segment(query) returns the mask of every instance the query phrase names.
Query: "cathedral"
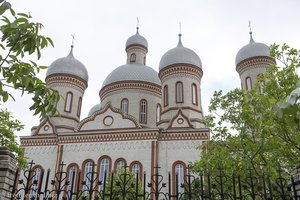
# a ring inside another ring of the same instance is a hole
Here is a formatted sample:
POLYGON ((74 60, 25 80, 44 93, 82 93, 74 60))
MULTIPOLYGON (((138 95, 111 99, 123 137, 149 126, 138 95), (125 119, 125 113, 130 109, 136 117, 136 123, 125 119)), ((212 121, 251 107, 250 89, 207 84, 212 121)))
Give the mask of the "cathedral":
MULTIPOLYGON (((99 180, 103 180, 105 172, 114 172, 121 168, 127 167, 131 172, 136 173, 141 177, 144 171, 149 177, 159 170, 159 173, 166 177, 169 172, 173 175, 172 181, 175 187, 174 175, 178 174, 179 185, 183 180, 183 176, 187 173, 189 163, 200 159, 203 149, 199 148, 202 143, 210 139, 210 131, 203 122, 203 111, 201 101, 201 79, 205 70, 198 55, 192 50, 185 47, 180 34, 176 46, 165 53, 162 57, 157 71, 146 65, 148 46, 148 42, 139 32, 138 26, 136 32, 126 42, 125 49, 127 56, 126 64, 119 66, 108 75, 99 91, 99 103, 90 109, 88 116, 82 120, 81 115, 81 109, 84 93, 88 85, 88 71, 84 64, 75 58, 72 45, 70 54, 54 61, 48 68, 45 80, 48 87, 58 91, 62 97, 57 104, 58 115, 44 118, 39 125, 32 128, 31 135, 21 137, 21 144, 28 159, 35 162, 34 168, 37 174, 35 179, 39 179, 39 173, 50 168, 52 173, 58 172, 61 162, 66 162, 67 178, 71 180, 71 175, 81 171, 84 175, 94 170, 99 173, 99 180)), ((250 31, 250 42, 239 50, 236 56, 236 70, 240 77, 242 89, 250 89, 255 84, 259 75, 265 72, 266 68, 276 62, 270 55, 269 46, 254 41, 250 31)))

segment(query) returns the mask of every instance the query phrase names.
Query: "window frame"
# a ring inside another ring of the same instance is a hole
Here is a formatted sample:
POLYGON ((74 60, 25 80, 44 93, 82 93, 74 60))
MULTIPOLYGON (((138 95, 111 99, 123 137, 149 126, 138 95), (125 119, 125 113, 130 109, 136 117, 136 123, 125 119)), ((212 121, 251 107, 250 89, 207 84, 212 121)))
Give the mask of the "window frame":
POLYGON ((176 103, 184 103, 184 94, 183 83, 181 81, 177 81, 175 86, 176 92, 175 91, 176 95, 176 103))
POLYGON ((142 163, 136 160, 134 161, 132 161, 129 167, 130 171, 130 172, 134 173, 133 170, 134 165, 138 165, 139 166, 139 170, 138 174, 141 181, 143 177, 142 178, 143 172, 143 167, 142 163))
MULTIPOLYGON (((94 170, 95 163, 94 162, 92 159, 87 159, 83 161, 82 166, 82 172, 83 172, 81 177, 81 181, 86 181, 86 165, 89 163, 91 163, 91 170, 92 170, 91 172, 95 171, 94 170)), ((86 185, 82 185, 82 189, 84 189, 84 187, 89 187, 86 185)))
POLYGON ((252 88, 252 80, 250 76, 247 76, 245 79, 246 90, 251 90, 252 88), (249 89, 248 81, 249 80, 250 87, 249 89))
POLYGON ((77 117, 80 117, 82 104, 82 97, 79 97, 77 111, 77 117))
POLYGON ((184 188, 181 188, 183 190, 180 190, 180 184, 185 182, 185 178, 187 174, 187 169, 186 165, 183 161, 177 160, 179 161, 175 161, 172 166, 172 187, 173 185, 172 189, 174 190, 172 192, 175 196, 176 194, 176 173, 177 167, 178 165, 182 165, 183 174, 182 177, 183 182, 179 182, 178 183, 178 192, 184 192, 184 188))
POLYGON ((167 107, 169 104, 169 98, 168 89, 168 85, 165 85, 163 91, 163 96, 164 100, 163 98, 164 103, 164 107, 167 107))
POLYGON ((80 171, 79 167, 77 163, 72 163, 70 164, 69 164, 66 171, 67 173, 66 180, 69 181, 69 185, 67 185, 65 186, 65 190, 67 191, 65 195, 67 196, 64 196, 68 199, 72 199, 73 198, 69 198, 69 190, 70 190, 72 186, 71 187, 72 181, 72 177, 70 177, 71 173, 71 169, 74 167, 76 168, 73 188, 73 193, 76 193, 77 191, 77 187, 79 175, 79 171, 80 171))
POLYGON ((29 185, 31 186, 29 190, 29 200, 32 196, 33 195, 39 195, 38 192, 41 188, 43 179, 42 181, 42 179, 44 171, 44 168, 40 165, 36 165, 30 170, 32 171, 31 174, 30 184, 29 185), (37 180, 37 182, 38 180, 37 185, 33 185, 33 182, 37 180), (41 170, 40 171, 39 173, 34 172, 37 170, 41 170), (38 178, 36 178, 37 174, 38 174, 38 178), (33 193, 35 194, 32 194, 33 193))
POLYGON ((73 95, 73 93, 69 91, 69 92, 66 93, 65 105, 64 106, 64 111, 70 113, 72 112, 73 95))
POLYGON ((198 93, 197 86, 194 82, 191 87, 192 87, 192 104, 194 105, 198 105, 198 93))
POLYGON ((114 165, 114 172, 117 173, 118 173, 118 169, 120 168, 118 165, 119 162, 124 162, 124 166, 127 166, 127 163, 125 159, 123 158, 119 158, 115 160, 114 165))
MULTIPOLYGON (((103 174, 103 178, 104 180, 105 173, 102 174, 102 170, 104 170, 100 168, 102 168, 102 164, 101 164, 103 160, 108 160, 108 169, 106 175, 107 175, 106 179, 110 177, 107 176, 111 173, 112 164, 112 161, 110 157, 107 155, 103 155, 105 156, 101 156, 98 160, 98 164, 97 169, 99 176, 99 180, 100 182, 102 177, 101 177, 103 174)), ((103 184, 101 187, 99 184, 99 188, 101 191, 103 184)))
POLYGON ((160 120, 161 122, 161 111, 162 109, 160 104, 158 103, 156 107, 156 122, 157 124, 160 120))
POLYGON ((140 106, 139 113, 139 122, 145 124, 147 124, 147 118, 148 104, 146 99, 141 99, 140 101, 139 108, 140 106))
POLYGON ((129 110, 129 100, 127 98, 123 98, 121 101, 121 103, 120 107, 123 113, 124 113, 128 114, 129 110), (127 111, 126 113, 123 109, 123 102, 126 102, 126 107, 127 111))
POLYGON ((132 63, 136 62, 136 55, 137 54, 133 53, 131 54, 130 55, 130 63, 132 63))

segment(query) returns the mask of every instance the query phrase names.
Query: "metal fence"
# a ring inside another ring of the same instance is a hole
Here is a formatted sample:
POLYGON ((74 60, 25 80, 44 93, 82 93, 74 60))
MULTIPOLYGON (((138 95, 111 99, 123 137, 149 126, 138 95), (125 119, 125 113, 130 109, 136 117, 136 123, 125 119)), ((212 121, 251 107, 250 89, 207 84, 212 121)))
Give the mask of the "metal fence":
POLYGON ((98 173, 93 165, 93 170, 85 174, 80 171, 76 172, 75 171, 67 173, 65 168, 65 164, 61 163, 59 168, 54 177, 50 177, 50 170, 38 172, 32 167, 34 163, 32 161, 29 168, 24 171, 17 171, 9 196, 11 200, 17 199, 30 200, 55 200, 77 200, 79 199, 92 200, 180 200, 231 199, 235 200, 262 199, 270 200, 283 199, 300 199, 297 189, 299 187, 292 177, 288 180, 281 177, 272 180, 267 174, 257 178, 249 169, 248 174, 242 177, 234 175, 229 176, 220 168, 217 175, 213 177, 208 173, 201 173, 197 175, 193 175, 188 172, 184 177, 181 184, 178 176, 172 177, 170 173, 167 178, 157 173, 157 168, 154 169, 154 173, 147 181, 145 172, 142 177, 137 174, 129 173, 125 166, 123 171, 107 174, 106 172, 102 181, 98 173), (171 180, 175 177, 175 182, 171 180))

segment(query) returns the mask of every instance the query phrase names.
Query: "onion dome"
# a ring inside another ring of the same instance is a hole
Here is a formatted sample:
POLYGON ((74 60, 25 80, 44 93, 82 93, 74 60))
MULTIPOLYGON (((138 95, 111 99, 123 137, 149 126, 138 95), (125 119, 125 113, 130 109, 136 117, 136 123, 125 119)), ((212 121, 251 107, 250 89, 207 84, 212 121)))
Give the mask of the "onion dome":
POLYGON ((88 113, 88 117, 89 117, 97 111, 101 109, 101 103, 94 105, 90 110, 88 113))
POLYGON ((147 50, 148 46, 148 43, 146 39, 142 36, 140 35, 138 29, 139 31, 139 27, 137 27, 137 29, 136 34, 128 38, 127 42, 126 43, 126 49, 130 46, 135 45, 142 46, 146 48, 147 50))
POLYGON ((160 61, 159 68, 159 70, 163 70, 162 69, 173 64, 189 64, 202 68, 202 64, 200 59, 198 55, 192 50, 183 46, 181 40, 181 34, 179 34, 179 41, 177 47, 170 50, 165 53, 162 57, 160 61))
POLYGON ((88 73, 86 67, 78 60, 73 56, 73 44, 71 47, 71 50, 68 56, 67 57, 63 57, 56 60, 50 65, 47 71, 46 76, 47 77, 54 74, 68 74, 76 76, 86 81, 88 81, 88 73))
POLYGON ((252 32, 250 32, 250 42, 239 50, 236 56, 235 64, 238 65, 241 61, 254 57, 258 57, 264 56, 271 57, 270 54, 270 50, 268 46, 266 44, 255 42, 252 37, 252 32))
POLYGON ((102 86, 102 88, 110 84, 122 81, 140 81, 147 82, 161 86, 161 82, 156 71, 150 67, 142 64, 138 64, 134 63, 135 64, 126 64, 119 67, 112 71, 107 77, 104 82, 102 86))

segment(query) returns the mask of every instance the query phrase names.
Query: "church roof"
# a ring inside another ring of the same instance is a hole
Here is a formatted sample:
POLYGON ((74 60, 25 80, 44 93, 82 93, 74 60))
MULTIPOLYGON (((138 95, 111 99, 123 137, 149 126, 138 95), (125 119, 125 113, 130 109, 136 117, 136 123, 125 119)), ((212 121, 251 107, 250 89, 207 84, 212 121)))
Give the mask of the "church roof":
POLYGON ((179 34, 179 41, 177 47, 174 48, 166 52, 162 57, 160 61, 159 68, 159 70, 163 70, 162 69, 173 64, 191 64, 196 66, 200 68, 202 68, 202 64, 200 59, 198 55, 192 50, 183 46, 181 40, 181 34, 179 34))
POLYGON ((148 48, 148 43, 146 39, 142 36, 140 35, 138 30, 140 29, 137 26, 137 30, 136 34, 128 38, 128 39, 126 43, 126 48, 132 45, 140 45, 146 47, 144 48, 148 48))
POLYGON ((270 50, 268 46, 266 44, 255 42, 252 37, 252 32, 250 32, 250 40, 249 44, 246 45, 241 48, 238 52, 236 56, 235 64, 238 65, 240 62, 249 58, 260 56, 266 56, 270 57, 270 50))
POLYGON ((107 85, 117 82, 122 81, 140 81, 147 82, 159 85, 160 87, 161 83, 161 82, 158 76, 158 73, 152 68, 148 66, 134 63, 135 64, 126 64, 119 67, 112 71, 107 77, 103 83, 102 88, 107 85))
POLYGON ((90 117, 92 114, 101 109, 101 103, 94 105, 90 110, 88 113, 88 117, 90 117))
POLYGON ((85 80, 86 81, 88 81, 88 73, 86 67, 78 60, 73 56, 73 45, 69 54, 67 57, 63 57, 56 60, 50 65, 47 71, 46 76, 47 77, 54 74, 67 74, 74 75, 85 80))

